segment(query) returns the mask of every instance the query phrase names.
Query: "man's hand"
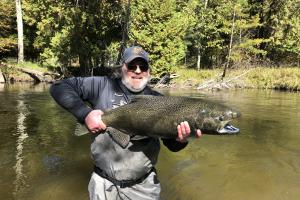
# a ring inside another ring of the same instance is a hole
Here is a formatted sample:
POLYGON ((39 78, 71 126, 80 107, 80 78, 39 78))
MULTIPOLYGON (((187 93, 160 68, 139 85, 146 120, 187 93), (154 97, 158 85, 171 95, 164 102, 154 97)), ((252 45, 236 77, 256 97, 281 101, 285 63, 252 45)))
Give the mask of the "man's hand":
MULTIPOLYGON (((191 131, 189 125, 187 121, 183 121, 185 122, 181 122, 177 127, 178 136, 177 141, 182 142, 187 142, 187 139, 190 135, 191 131)), ((201 135, 201 131, 202 130, 198 129, 196 131, 196 137, 201 137, 202 133, 201 135)))
POLYGON ((106 129, 106 126, 102 120, 101 117, 104 113, 100 110, 93 110, 86 116, 85 120, 85 124, 89 131, 93 133, 98 133, 96 132, 102 131, 106 129))

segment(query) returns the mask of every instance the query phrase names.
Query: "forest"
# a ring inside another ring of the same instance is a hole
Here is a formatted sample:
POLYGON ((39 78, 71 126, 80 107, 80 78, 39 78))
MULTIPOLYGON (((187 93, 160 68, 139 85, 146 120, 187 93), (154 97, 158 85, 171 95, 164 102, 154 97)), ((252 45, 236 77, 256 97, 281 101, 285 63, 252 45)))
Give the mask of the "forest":
POLYGON ((153 73, 157 75, 167 72, 173 72, 178 65, 193 69, 214 69, 226 67, 231 68, 246 68, 258 66, 279 68, 284 67, 300 67, 300 0, 146 0, 14 0, 0 0, 0 57, 2 61, 13 58, 39 63, 42 67, 65 73, 75 70, 79 71, 81 75, 93 75, 95 71, 102 72, 106 67, 118 66, 124 48, 133 45, 139 45, 146 49, 150 54, 153 73))

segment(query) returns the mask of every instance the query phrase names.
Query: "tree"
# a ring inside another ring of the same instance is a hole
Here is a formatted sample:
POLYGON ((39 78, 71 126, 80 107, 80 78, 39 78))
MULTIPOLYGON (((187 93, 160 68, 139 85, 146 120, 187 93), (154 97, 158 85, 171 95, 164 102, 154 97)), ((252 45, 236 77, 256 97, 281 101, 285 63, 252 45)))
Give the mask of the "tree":
POLYGON ((55 67, 65 68, 67 66, 80 66, 81 75, 91 75, 96 68, 105 66, 107 61, 107 49, 113 41, 120 41, 121 35, 120 27, 121 9, 123 4, 117 1, 89 0, 91 1, 70 1, 66 0, 55 2, 48 0, 41 1, 35 0, 27 0, 26 13, 26 22, 37 28, 35 41, 33 46, 40 51, 40 58, 43 63, 55 67))
POLYGON ((9 0, 1 0, 0 3, 0 19, 1 17, 0 24, 0 58, 4 57, 11 56, 16 52, 17 45, 17 41, 16 28, 17 27, 16 23, 15 14, 16 10, 15 7, 15 3, 9 0))
POLYGON ((232 45, 232 50, 229 61, 235 64, 244 65, 248 65, 252 63, 259 57, 265 56, 268 52, 260 48, 262 44, 269 42, 269 39, 259 38, 253 38, 252 31, 258 29, 263 25, 259 22, 259 15, 255 15, 251 16, 249 14, 249 6, 246 0, 239 0, 234 4, 235 13, 233 16, 236 18, 235 23, 235 27, 231 33, 235 35, 232 45))
POLYGON ((184 35, 190 21, 190 18, 185 7, 179 12, 176 7, 176 0, 162 0, 164 1, 154 0, 145 1, 139 0, 134 0, 132 6, 132 10, 130 39, 132 44, 137 43, 144 47, 150 53, 152 69, 154 74, 159 74, 172 71, 172 67, 173 67, 184 58, 186 50, 186 45, 184 41, 184 35))
POLYGON ((267 56, 271 61, 275 61, 278 66, 284 60, 292 61, 297 62, 299 59, 299 21, 300 5, 298 0, 286 0, 288 1, 280 0, 249 0, 250 10, 250 14, 254 15, 258 14, 260 18, 260 23, 263 25, 257 28, 255 38, 260 39, 268 39, 269 42, 261 44, 260 49, 266 51, 267 51, 267 56))
POLYGON ((190 53, 189 58, 191 61, 191 65, 195 66, 199 69, 201 65, 203 68, 209 68, 223 63, 226 57, 227 46, 229 43, 230 33, 231 15, 232 7, 230 2, 224 1, 216 1, 212 0, 208 1, 200 1, 198 0, 194 9, 194 21, 190 25, 188 31, 186 35, 186 39, 188 43, 188 50, 190 53))
POLYGON ((197 40, 196 44, 197 52, 197 70, 200 70, 201 60, 201 54, 203 46, 201 41, 203 37, 203 34, 201 33, 204 28, 204 24, 202 23, 204 18, 206 14, 206 10, 208 2, 208 0, 205 0, 204 2, 203 9, 200 10, 202 11, 200 15, 200 20, 198 24, 196 34, 197 40))
POLYGON ((23 62, 24 60, 24 53, 23 36, 23 24, 22 13, 21 0, 16 0, 16 7, 17 23, 18 39, 18 62, 23 62))
POLYGON ((300 17, 299 19, 300 11, 300 2, 296 0, 290 0, 283 3, 281 7, 276 16, 271 17, 276 19, 273 23, 272 29, 273 31, 270 37, 270 42, 268 47, 269 57, 270 58, 278 64, 276 65, 283 64, 288 64, 295 65, 295 64, 299 66, 300 58, 300 17))
MULTIPOLYGON (((20 6, 21 0, 12 1, 6 0, 0 0, 0 58, 16 55, 17 49, 17 28, 16 11, 24 15, 17 19, 24 19, 24 45, 26 58, 36 59, 47 66, 58 67, 63 71, 69 66, 74 67, 84 75, 90 75, 96 70, 104 70, 103 66, 115 64, 118 59, 118 51, 121 41, 125 42, 122 46, 138 44, 150 52, 152 69, 154 74, 161 74, 165 72, 172 72, 174 66, 181 64, 183 60, 187 60, 187 65, 198 69, 219 67, 227 62, 227 67, 251 65, 257 61, 272 61, 269 63, 286 64, 293 65, 300 62, 300 24, 299 20, 300 10, 299 0, 176 0, 151 0, 147 1, 137 0, 122 0, 118 1, 108 0, 78 0, 74 1, 66 0, 55 1, 51 0, 23 0, 20 6), (130 10, 131 16, 125 14, 130 10), (234 28, 232 21, 234 15, 234 28), (235 6, 235 13, 232 11, 235 6), (230 56, 227 55, 230 49, 230 56)), ((18 60, 22 60, 21 54, 18 60)))

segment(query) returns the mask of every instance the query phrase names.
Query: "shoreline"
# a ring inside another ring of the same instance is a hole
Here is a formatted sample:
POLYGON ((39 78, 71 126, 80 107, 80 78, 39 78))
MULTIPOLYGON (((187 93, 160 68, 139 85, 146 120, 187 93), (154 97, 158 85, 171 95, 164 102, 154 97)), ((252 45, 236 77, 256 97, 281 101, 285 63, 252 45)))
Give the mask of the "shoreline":
MULTIPOLYGON (((156 79, 157 81, 149 85, 154 88, 182 89, 209 90, 240 89, 270 89, 274 90, 296 92, 300 91, 300 67, 282 67, 278 68, 272 67, 257 67, 238 69, 228 69, 226 76, 221 80, 222 69, 201 69, 203 70, 188 69, 184 67, 175 67, 172 73, 167 77, 167 81, 160 83, 160 80, 166 77, 154 78, 151 79, 156 79)), ((7 83, 22 82, 35 83, 42 82, 51 83, 62 78, 60 75, 45 68, 34 66, 35 67, 26 66, 26 63, 21 66, 12 65, 11 63, 6 63, 2 62, 0 66, 0 84, 7 83)))

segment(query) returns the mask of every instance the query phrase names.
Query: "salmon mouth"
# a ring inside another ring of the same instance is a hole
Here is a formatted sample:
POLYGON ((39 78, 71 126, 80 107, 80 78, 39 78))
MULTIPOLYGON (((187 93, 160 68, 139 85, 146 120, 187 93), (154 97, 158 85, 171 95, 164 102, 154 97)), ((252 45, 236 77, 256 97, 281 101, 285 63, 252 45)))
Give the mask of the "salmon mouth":
POLYGON ((224 125, 224 127, 217 131, 219 134, 225 134, 229 135, 234 134, 238 134, 240 131, 240 129, 235 127, 232 125, 228 123, 224 125))

